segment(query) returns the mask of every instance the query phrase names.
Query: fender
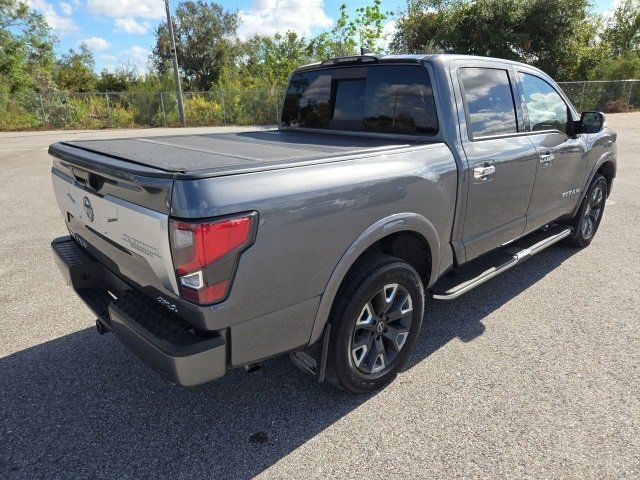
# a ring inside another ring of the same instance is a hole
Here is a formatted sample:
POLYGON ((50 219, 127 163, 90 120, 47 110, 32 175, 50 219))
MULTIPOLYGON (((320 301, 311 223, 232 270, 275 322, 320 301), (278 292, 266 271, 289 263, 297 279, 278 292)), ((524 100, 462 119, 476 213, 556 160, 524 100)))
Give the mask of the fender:
POLYGON ((586 192, 593 179, 600 168, 603 164, 609 161, 613 164, 614 168, 614 173, 612 179, 615 178, 616 174, 617 167, 615 154, 612 152, 606 152, 595 162, 594 166, 591 170, 583 186, 582 190, 582 194, 579 199, 571 214, 572 217, 575 216, 587 192, 586 192))
POLYGON ((425 238, 429 246, 432 262, 430 280, 431 284, 438 278, 441 246, 436 230, 430 221, 423 216, 415 213, 406 212, 392 215, 380 220, 366 229, 349 247, 339 261, 332 274, 324 290, 316 316, 309 344, 315 343, 320 337, 328 320, 331 308, 338 290, 348 271, 360 256, 372 245, 379 240, 391 234, 403 231, 415 232, 425 238))

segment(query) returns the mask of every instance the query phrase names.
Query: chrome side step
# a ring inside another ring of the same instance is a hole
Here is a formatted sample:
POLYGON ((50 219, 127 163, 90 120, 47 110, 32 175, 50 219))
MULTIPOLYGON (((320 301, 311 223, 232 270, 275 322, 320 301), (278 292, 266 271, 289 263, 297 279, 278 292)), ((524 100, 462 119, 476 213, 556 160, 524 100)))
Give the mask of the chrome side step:
POLYGON ((528 247, 519 249, 516 245, 508 248, 494 256, 499 257, 495 265, 489 266, 489 268, 483 269, 480 273, 453 286, 446 285, 444 289, 438 289, 438 281, 432 290, 432 299, 447 301, 453 300, 504 272, 510 269, 524 260, 540 252, 550 246, 569 236, 572 232, 571 228, 562 227, 553 229, 552 234, 541 240, 537 241, 528 247))

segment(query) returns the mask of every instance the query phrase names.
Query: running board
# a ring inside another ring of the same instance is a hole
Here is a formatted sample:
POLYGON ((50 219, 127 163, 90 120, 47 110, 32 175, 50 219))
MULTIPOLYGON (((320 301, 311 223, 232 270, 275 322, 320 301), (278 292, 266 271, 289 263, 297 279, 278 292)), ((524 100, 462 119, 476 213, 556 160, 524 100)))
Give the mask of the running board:
POLYGON ((513 245, 488 255, 486 259, 481 258, 471 263, 476 263, 466 275, 462 274, 451 277, 445 277, 437 282, 431 290, 431 297, 437 300, 449 301, 455 299, 513 267, 524 260, 538 253, 568 236, 573 232, 570 228, 562 227, 552 227, 545 231, 539 232, 518 241, 513 245))

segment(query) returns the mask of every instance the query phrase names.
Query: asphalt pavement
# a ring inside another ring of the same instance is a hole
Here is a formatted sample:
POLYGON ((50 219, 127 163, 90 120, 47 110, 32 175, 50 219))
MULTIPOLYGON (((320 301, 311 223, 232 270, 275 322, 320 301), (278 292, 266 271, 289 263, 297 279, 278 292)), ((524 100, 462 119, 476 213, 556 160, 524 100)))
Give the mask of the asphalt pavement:
MULTIPOLYGON (((590 247, 580 250, 556 245, 452 303, 429 301, 419 342, 409 364, 392 385, 373 395, 355 397, 314 382, 283 357, 272 359, 254 374, 235 369, 221 380, 189 390, 168 384, 130 354, 112 335, 98 336, 92 315, 60 277, 50 252, 50 240, 66 233, 51 187, 48 144, 64 139, 107 138, 142 135, 140 130, 69 132, 0 133, 0 478, 249 478, 447 478, 452 477, 639 478, 640 467, 640 114, 609 115, 609 125, 618 131, 619 171, 599 231, 590 247)), ((151 129, 143 134, 176 134, 176 129, 151 129)), ((217 129, 182 129, 180 133, 217 129)))

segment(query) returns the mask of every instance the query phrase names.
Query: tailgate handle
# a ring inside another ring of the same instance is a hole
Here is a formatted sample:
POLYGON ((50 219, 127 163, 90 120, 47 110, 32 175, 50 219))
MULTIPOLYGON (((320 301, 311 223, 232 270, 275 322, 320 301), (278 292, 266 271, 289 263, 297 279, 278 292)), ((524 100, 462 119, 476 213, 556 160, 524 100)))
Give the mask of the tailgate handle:
POLYGON ((89 174, 88 172, 74 168, 72 168, 72 172, 75 179, 77 181, 82 184, 86 185, 88 184, 89 174))
POLYGON ((74 177, 77 182, 89 187, 95 191, 99 191, 103 186, 105 182, 105 178, 99 175, 75 168, 72 168, 72 170, 74 177))

